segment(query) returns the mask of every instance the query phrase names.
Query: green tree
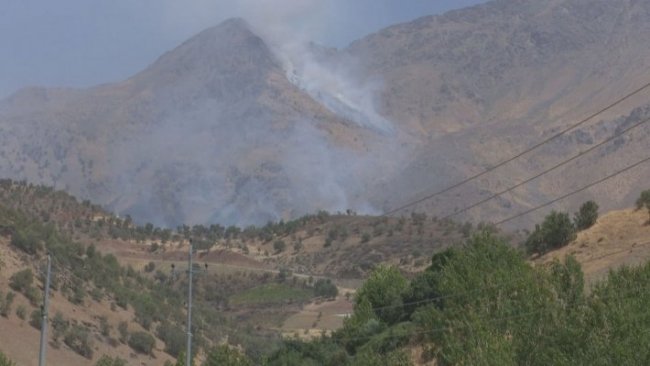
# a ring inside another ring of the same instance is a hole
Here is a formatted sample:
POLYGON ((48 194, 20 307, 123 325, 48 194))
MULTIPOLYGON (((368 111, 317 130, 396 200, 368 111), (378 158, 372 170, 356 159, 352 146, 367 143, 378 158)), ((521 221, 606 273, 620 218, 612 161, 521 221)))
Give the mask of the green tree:
POLYGON ((596 202, 590 200, 586 202, 582 205, 577 213, 575 213, 574 220, 575 227, 578 231, 585 230, 589 228, 595 224, 598 218, 598 211, 599 207, 596 202))
POLYGON ((568 214, 555 211, 547 215, 541 225, 537 225, 534 231, 528 238, 525 245, 529 253, 544 253, 550 250, 556 249, 567 244, 576 239, 576 232, 575 227, 568 214))
POLYGON ((356 294, 355 303, 355 308, 365 300, 370 304, 378 319, 389 324, 394 324, 403 318, 403 296, 408 289, 407 281, 396 267, 390 266, 380 265, 371 273, 369 277, 356 294))
POLYGON ((213 348, 208 352, 206 360, 203 362, 202 366, 252 366, 253 364, 251 360, 236 349, 232 348, 227 345, 220 345, 213 348))

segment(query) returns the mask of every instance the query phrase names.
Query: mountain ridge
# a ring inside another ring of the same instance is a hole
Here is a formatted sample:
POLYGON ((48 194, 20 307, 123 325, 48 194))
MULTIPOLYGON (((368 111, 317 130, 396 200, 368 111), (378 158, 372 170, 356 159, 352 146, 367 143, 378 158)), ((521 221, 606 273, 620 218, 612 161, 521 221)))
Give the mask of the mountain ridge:
MULTIPOLYGON (((370 213, 383 212, 496 163, 631 91, 646 74, 649 80, 648 42, 642 35, 650 9, 648 2, 627 1, 616 5, 606 1, 561 0, 531 1, 495 1, 392 26, 354 42, 342 50, 302 50, 293 56, 271 47, 241 19, 230 20, 200 33, 158 58, 148 68, 123 81, 85 89, 25 89, 0 102, 0 129, 3 134, 1 175, 57 186, 83 198, 90 198, 117 212, 129 213, 138 220, 173 226, 183 222, 262 223, 325 209, 342 212, 348 209, 370 213), (300 56, 295 76, 282 57, 300 56)), ((447 213, 543 167, 585 144, 573 138, 536 156, 504 168, 500 176, 472 183, 456 198, 414 207, 430 213, 447 213)), ((485 220, 495 208, 507 213, 543 202, 558 190, 557 182, 545 178, 527 190, 466 216, 475 221, 485 220)), ((579 132, 596 144, 599 129, 647 104, 644 93, 603 115, 579 132)), ((640 172, 625 182, 616 197, 604 200, 603 205, 612 209, 628 202, 648 174, 640 172)), ((643 142, 632 139, 627 146, 630 153, 607 156, 609 164, 621 164, 642 149, 643 142)), ((606 168, 599 166, 584 174, 594 177, 606 168)), ((563 185, 575 184, 580 178, 565 179, 563 185)))

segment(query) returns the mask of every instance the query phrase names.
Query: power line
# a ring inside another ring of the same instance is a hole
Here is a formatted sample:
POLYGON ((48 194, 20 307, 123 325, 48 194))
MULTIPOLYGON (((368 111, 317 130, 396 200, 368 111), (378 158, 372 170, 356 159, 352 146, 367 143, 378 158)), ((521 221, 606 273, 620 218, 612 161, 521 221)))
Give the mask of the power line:
POLYGON ((561 162, 517 184, 490 196, 484 199, 445 216, 442 217, 443 220, 452 217, 476 207, 493 199, 513 190, 526 184, 542 176, 579 158, 610 142, 628 132, 650 121, 649 117, 617 133, 586 150, 580 152, 572 157, 561 162))
POLYGON ((434 193, 408 203, 386 212, 381 216, 388 216, 435 197, 461 186, 495 170, 546 144, 572 130, 582 125, 592 119, 618 105, 639 93, 650 87, 650 83, 648 83, 619 99, 613 103, 553 135, 511 157, 496 164, 481 172, 460 181, 434 193))
POLYGON ((564 199, 575 194, 583 191, 594 186, 614 177, 630 170, 650 160, 650 157, 647 157, 627 167, 607 176, 589 184, 564 195, 537 206, 502 220, 493 224, 496 226, 498 226, 506 222, 510 221, 547 206, 564 199))

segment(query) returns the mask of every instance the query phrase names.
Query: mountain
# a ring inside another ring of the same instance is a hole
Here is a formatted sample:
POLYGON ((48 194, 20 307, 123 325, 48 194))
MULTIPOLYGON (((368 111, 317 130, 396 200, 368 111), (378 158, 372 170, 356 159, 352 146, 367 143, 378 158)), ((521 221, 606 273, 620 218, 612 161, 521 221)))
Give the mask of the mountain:
MULTIPOLYGON (((169 225, 217 220, 224 222, 264 222, 287 210, 315 211, 320 207, 316 201, 310 205, 306 196, 290 197, 289 192, 298 190, 297 185, 313 186, 307 171, 301 176, 288 176, 284 169, 309 169, 320 161, 319 152, 301 152, 302 144, 295 143, 296 139, 313 139, 312 146, 327 149, 329 134, 345 136, 334 142, 353 147, 351 142, 366 133, 328 111, 288 81, 282 68, 262 39, 252 33, 244 21, 235 19, 204 31, 161 57, 145 70, 122 82, 82 90, 34 88, 20 91, 1 103, 2 159, 0 170, 3 175, 53 185, 86 198, 91 198, 118 212, 128 213, 140 220, 169 225), (278 164, 292 155, 301 155, 291 164, 278 164)), ((315 199, 322 198, 315 192, 311 192, 315 199)))
MULTIPOLYGON (((650 81, 648 28, 650 1, 603 1, 569 0, 548 1, 505 0, 491 2, 437 16, 430 16, 390 27, 351 44, 344 52, 362 60, 370 77, 383 76, 382 113, 420 141, 420 148, 403 170, 378 189, 373 202, 384 209, 390 209, 436 191, 497 164, 592 114, 650 81)), ((647 89, 624 103, 598 116, 582 127, 472 183, 414 207, 418 210, 444 215, 515 184, 601 141, 627 126, 649 116, 647 89)), ((544 202, 606 175, 643 157, 650 131, 646 125, 560 169, 518 189, 496 201, 468 213, 475 220, 496 219, 544 202)), ((575 199, 579 201, 594 197, 607 206, 629 204, 648 179, 650 172, 646 166, 593 189, 575 199)), ((578 207, 570 200, 564 207, 578 207)))
MULTIPOLYGON (((51 185, 133 217, 138 221, 167 225, 212 222, 247 224, 294 217, 321 209, 373 213, 389 210, 486 169, 594 112, 650 80, 650 43, 645 36, 650 26, 650 1, 560 0, 501 0, 391 26, 337 51, 312 45, 299 50, 271 47, 243 21, 236 18, 204 31, 159 58, 150 67, 124 81, 85 89, 25 89, 0 102, 0 175, 51 185)), ((479 180, 414 208, 441 216, 516 183, 596 143, 650 113, 647 90, 569 134, 479 180)), ((466 217, 477 221, 505 217, 606 175, 643 157, 650 131, 644 125, 629 135, 496 201, 473 210, 466 217)), ((594 197, 606 208, 629 204, 650 176, 649 169, 642 167, 559 205, 572 209, 577 202, 594 197)))

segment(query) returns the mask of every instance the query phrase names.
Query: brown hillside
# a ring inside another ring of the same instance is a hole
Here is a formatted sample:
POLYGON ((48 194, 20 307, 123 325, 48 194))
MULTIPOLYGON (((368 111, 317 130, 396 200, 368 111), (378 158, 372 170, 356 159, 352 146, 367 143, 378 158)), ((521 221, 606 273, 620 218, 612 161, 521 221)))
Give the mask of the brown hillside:
POLYGON ((638 210, 629 209, 618 211, 612 211, 600 217, 595 225, 589 229, 579 233, 577 239, 567 246, 549 253, 535 260, 536 263, 547 263, 556 259, 562 260, 566 255, 573 255, 582 264, 582 268, 589 282, 593 282, 604 277, 609 270, 625 265, 636 265, 647 262, 650 258, 650 230, 649 219, 647 210, 638 210))

